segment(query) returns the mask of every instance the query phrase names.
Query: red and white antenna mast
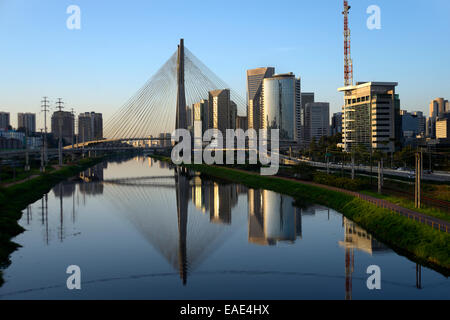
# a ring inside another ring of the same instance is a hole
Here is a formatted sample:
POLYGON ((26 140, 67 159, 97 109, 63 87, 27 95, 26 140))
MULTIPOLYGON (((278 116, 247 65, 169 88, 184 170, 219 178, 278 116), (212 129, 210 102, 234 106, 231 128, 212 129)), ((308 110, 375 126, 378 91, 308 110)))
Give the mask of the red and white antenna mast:
POLYGON ((344 72, 345 86, 349 86, 353 85, 353 66, 351 56, 351 46, 350 31, 348 19, 349 12, 351 7, 348 3, 348 0, 344 0, 344 10, 342 13, 344 16, 344 72))

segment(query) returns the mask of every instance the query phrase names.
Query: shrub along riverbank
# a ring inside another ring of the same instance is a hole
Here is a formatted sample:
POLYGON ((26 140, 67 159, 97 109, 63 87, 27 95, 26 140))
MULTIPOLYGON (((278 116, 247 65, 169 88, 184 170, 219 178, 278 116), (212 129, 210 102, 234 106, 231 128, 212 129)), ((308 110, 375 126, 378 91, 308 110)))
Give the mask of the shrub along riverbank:
MULTIPOLYGON (((9 265, 9 255, 17 249, 18 245, 10 240, 25 230, 17 223, 22 215, 22 211, 30 204, 40 199, 42 195, 48 193, 54 185, 76 175, 100 162, 105 158, 89 158, 80 160, 77 164, 65 167, 59 170, 43 174, 31 180, 6 188, 0 188, 0 269, 3 269, 9 265)), ((3 278, 0 270, 0 286, 3 284, 3 278)))
MULTIPOLYGON (((305 199, 331 208, 341 213, 371 233, 374 237, 388 245, 397 252, 408 257, 412 260, 423 265, 428 266, 445 275, 450 276, 450 235, 433 229, 430 227, 408 219, 402 216, 396 215, 386 209, 381 208, 354 197, 339 192, 304 184, 300 182, 273 177, 262 176, 252 173, 248 173, 224 167, 203 165, 184 165, 188 168, 206 175, 232 182, 239 183, 255 189, 266 189, 291 196, 299 203, 304 203, 305 199)), ((160 160, 171 161, 167 157, 155 157, 160 160)))

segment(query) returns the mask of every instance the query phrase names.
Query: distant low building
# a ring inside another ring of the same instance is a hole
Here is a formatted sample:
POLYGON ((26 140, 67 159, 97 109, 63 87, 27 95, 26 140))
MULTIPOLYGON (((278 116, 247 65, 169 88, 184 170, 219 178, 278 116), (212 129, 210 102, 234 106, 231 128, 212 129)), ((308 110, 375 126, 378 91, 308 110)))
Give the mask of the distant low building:
POLYGON ((21 149, 23 148, 23 144, 22 141, 15 139, 9 139, 2 136, 0 136, 0 150, 8 150, 21 149))
POLYGON ((25 141, 25 135, 23 132, 19 132, 12 130, 0 130, 1 145, 0 149, 23 149, 25 141))

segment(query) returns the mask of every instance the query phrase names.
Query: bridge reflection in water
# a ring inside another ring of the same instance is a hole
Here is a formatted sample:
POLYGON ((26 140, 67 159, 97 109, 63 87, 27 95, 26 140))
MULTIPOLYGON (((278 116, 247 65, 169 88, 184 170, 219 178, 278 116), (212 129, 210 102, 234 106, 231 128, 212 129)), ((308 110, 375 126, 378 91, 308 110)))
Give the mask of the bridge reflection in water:
MULTIPOLYGON (((66 222, 63 218, 63 198, 73 197, 73 224, 76 220, 75 196, 79 205, 81 194, 82 204, 87 202, 86 196, 93 196, 101 194, 107 198, 110 205, 130 222, 134 227, 171 266, 179 272, 182 283, 186 285, 189 274, 197 267, 233 233, 235 229, 231 227, 233 209, 238 203, 239 196, 246 196, 248 204, 248 242, 255 245, 272 246, 280 242, 293 243, 302 237, 302 217, 314 215, 319 212, 328 211, 329 216, 329 209, 318 205, 301 208, 294 207, 292 198, 271 191, 248 189, 241 185, 221 183, 207 179, 193 172, 188 172, 178 168, 168 171, 171 175, 104 178, 103 170, 107 168, 106 164, 100 164, 80 174, 78 179, 60 184, 53 189, 53 194, 61 200, 60 224, 58 231, 58 240, 63 241, 66 236, 64 227, 66 222), (164 207, 157 206, 164 202, 164 207)), ((372 254, 388 249, 374 239, 362 229, 343 217, 344 239, 338 244, 345 249, 346 289, 346 299, 351 298, 351 279, 353 271, 353 249, 372 254)), ((145 158, 135 158, 137 162, 148 161, 148 166, 169 169, 168 163, 145 158)), ((49 242, 47 211, 44 197, 42 201, 42 219, 47 231, 46 241, 49 242)))

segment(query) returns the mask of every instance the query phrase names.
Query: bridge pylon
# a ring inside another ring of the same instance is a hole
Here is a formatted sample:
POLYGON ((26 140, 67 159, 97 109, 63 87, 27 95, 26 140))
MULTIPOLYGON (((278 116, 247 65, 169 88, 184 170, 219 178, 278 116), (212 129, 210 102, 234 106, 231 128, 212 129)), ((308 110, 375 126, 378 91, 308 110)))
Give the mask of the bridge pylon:
POLYGON ((184 43, 184 39, 180 39, 180 43, 178 46, 177 71, 177 94, 176 117, 176 124, 175 129, 187 129, 187 113, 186 106, 185 83, 185 66, 184 43))

